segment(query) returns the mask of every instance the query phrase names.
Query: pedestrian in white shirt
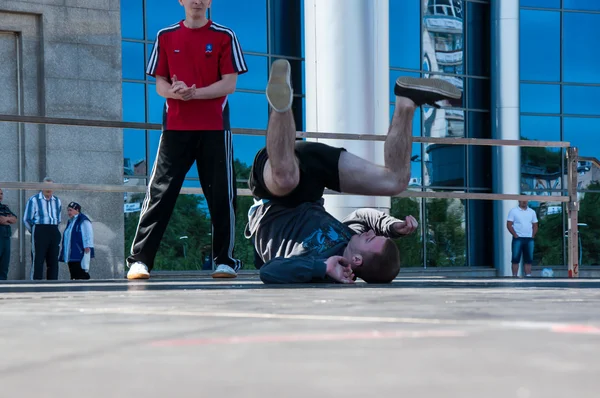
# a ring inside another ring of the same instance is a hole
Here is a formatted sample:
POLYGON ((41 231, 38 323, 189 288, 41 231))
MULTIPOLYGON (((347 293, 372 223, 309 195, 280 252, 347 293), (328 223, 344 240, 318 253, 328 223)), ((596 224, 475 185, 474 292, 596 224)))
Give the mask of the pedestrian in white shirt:
POLYGON ((528 207, 528 201, 519 201, 519 205, 511 210, 508 215, 507 224, 507 228, 513 237, 512 244, 512 269, 513 277, 516 277, 518 274, 521 257, 523 257, 524 267, 524 274, 529 277, 531 276, 531 270, 533 258, 534 246, 534 239, 538 230, 538 219, 534 210, 528 207))

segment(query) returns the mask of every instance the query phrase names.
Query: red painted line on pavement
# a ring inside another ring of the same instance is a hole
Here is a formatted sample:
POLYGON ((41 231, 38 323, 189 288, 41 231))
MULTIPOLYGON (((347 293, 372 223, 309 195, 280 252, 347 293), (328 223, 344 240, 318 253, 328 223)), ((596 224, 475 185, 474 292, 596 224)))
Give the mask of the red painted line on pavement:
POLYGON ((600 334, 600 328, 594 326, 584 325, 563 325, 559 326, 555 326, 551 328, 553 332, 562 333, 585 334, 600 334))
POLYGON ((463 331, 448 330, 446 331, 406 331, 384 332, 374 331, 331 334, 320 333, 316 334, 294 334, 272 335, 242 336, 236 336, 216 338, 185 339, 171 340, 161 340, 152 342, 150 345, 160 347, 169 347, 203 345, 217 345, 259 343, 300 342, 344 341, 347 340, 374 340, 399 338, 458 337, 464 337, 468 334, 463 331))

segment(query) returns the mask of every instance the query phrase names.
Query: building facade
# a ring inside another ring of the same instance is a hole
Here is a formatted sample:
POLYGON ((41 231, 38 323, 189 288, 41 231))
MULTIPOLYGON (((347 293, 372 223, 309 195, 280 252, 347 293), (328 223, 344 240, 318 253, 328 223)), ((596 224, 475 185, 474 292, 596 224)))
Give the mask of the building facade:
MULTIPOLYGON (((583 265, 600 265, 600 250, 593 244, 600 221, 594 210, 600 187, 596 180, 599 147, 595 139, 600 132, 600 112, 595 108, 595 94, 600 91, 600 71, 592 41, 600 31, 600 3, 588 0, 214 0, 208 17, 235 30, 244 52, 250 72, 239 78, 237 92, 229 97, 233 128, 265 129, 269 116, 264 92, 271 62, 282 57, 292 62, 295 99, 293 108, 298 130, 385 134, 394 105, 393 83, 399 75, 443 78, 463 90, 462 100, 443 103, 441 109, 424 107, 418 111, 413 124, 413 136, 491 138, 568 141, 581 149, 581 176, 583 265)), ((176 0, 129 0, 32 2, 0 0, 0 33, 3 72, 17 83, 12 97, 0 99, 0 113, 161 123, 164 100, 156 94, 154 80, 143 72, 158 30, 184 18, 183 9, 176 0), (5 59, 19 60, 28 73, 21 73, 5 59)), ((512 149, 432 144, 413 144, 410 190, 423 191, 527 193, 533 195, 530 205, 540 214, 540 232, 535 255, 536 265, 555 266, 566 264, 566 211, 560 203, 539 204, 534 195, 562 195, 566 171, 562 149, 512 149)), ((48 174, 60 182, 145 185, 153 166, 160 134, 158 130, 75 128, 2 123, 0 129, 8 148, 7 167, 0 168, 0 181, 38 181, 48 174)), ((509 237, 505 227, 507 211, 517 203, 430 199, 352 198, 327 196, 327 208, 338 216, 360 205, 377 207, 398 215, 413 214, 421 222, 418 233, 400 243, 406 267, 496 266, 500 275, 506 275, 509 237)), ((124 249, 131 240, 141 199, 140 194, 126 194, 123 206, 120 194, 57 193, 66 200, 72 196, 87 204, 97 225, 106 225, 106 234, 98 237, 111 261, 97 260, 99 267, 111 269, 105 276, 122 276, 124 249)), ((236 135, 233 140, 240 188, 256 152, 266 143, 263 136, 236 135)), ((206 257, 208 238, 194 238, 178 223, 163 248, 185 263, 192 246, 202 247, 202 258, 206 257)), ((11 276, 19 279, 27 262, 26 234, 16 227, 12 245, 22 254, 13 257, 11 276)), ((381 144, 326 140, 330 144, 343 146, 376 162, 381 162, 381 144)), ((18 210, 26 194, 11 190, 4 201, 18 210)), ((183 187, 199 187, 197 168, 192 166, 183 187)), ((238 251, 248 253, 248 243, 238 237, 238 251)), ((200 196, 194 204, 201 213, 205 207, 200 196)))
MULTIPOLYGON (((0 104, 0 114, 83 119, 120 120, 122 116, 120 5, 118 1, 53 1, 1 0, 0 6, 0 78, 3 88, 0 104)), ((58 183, 81 184, 120 184, 123 180, 123 137, 120 129, 28 124, 0 122, 1 157, 0 181, 25 182, 41 182, 47 175, 58 183)), ((61 231, 65 228, 67 219, 66 206, 71 201, 77 201, 93 222, 95 237, 96 265, 90 271, 92 278, 117 278, 123 276, 123 213, 122 194, 99 192, 54 192, 62 201, 63 207, 61 231)), ((30 274, 31 260, 31 238, 20 220, 13 228, 9 279, 23 279, 30 274)), ((38 191, 5 190, 4 202, 22 219, 26 199, 38 191)), ((68 267, 61 265, 59 279, 68 279, 68 267)))

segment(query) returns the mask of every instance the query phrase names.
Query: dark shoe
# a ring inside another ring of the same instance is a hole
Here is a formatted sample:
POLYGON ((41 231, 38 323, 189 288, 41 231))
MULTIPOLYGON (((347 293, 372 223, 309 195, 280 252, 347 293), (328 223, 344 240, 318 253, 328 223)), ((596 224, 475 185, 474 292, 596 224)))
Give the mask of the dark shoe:
POLYGON ((460 99, 462 94, 459 89, 447 81, 437 78, 432 78, 428 79, 403 76, 398 78, 395 85, 394 92, 396 96, 409 98, 418 106, 426 104, 439 108, 436 102, 447 99, 460 99))

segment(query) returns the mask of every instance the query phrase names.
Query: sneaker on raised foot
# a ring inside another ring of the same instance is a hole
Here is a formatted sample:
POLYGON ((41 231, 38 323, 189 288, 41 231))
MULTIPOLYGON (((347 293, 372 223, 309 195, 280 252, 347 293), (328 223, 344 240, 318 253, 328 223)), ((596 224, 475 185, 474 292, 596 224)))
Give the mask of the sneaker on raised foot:
POLYGON ((236 272, 233 268, 228 265, 224 264, 220 264, 216 268, 211 275, 214 278, 234 278, 238 277, 236 272))
POLYGON ((293 90, 291 86, 291 67, 288 61, 283 59, 274 61, 271 67, 270 75, 266 90, 266 95, 269 103, 274 111, 282 113, 285 112, 291 108, 293 100, 293 90))
POLYGON ((459 89, 447 81, 437 78, 432 78, 428 79, 403 76, 397 79, 395 85, 394 92, 396 96, 409 98, 418 106, 426 104, 439 108, 436 102, 447 99, 460 99, 462 94, 459 89))
POLYGON ((144 263, 140 262, 136 262, 132 264, 131 264, 129 268, 129 270, 127 274, 127 279, 131 280, 144 279, 149 279, 150 277, 149 273, 148 268, 144 263))

